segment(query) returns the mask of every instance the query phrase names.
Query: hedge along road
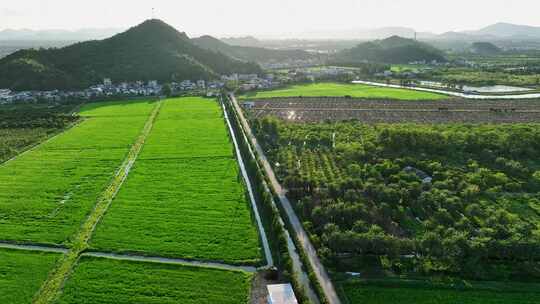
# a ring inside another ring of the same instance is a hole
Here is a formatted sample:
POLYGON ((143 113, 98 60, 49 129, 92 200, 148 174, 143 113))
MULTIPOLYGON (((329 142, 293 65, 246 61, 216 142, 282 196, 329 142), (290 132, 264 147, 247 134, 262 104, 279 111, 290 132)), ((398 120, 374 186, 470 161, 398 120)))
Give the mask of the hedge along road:
POLYGON ((97 224, 107 210, 129 173, 148 136, 159 113, 162 103, 158 100, 141 133, 131 148, 123 163, 108 187, 103 193, 85 222, 83 224, 77 234, 69 251, 67 252, 42 286, 40 290, 36 295, 33 302, 37 304, 53 303, 59 294, 65 281, 80 257, 82 252, 88 248, 88 242, 97 224))
POLYGON ((281 186, 276 177, 261 147, 252 133, 248 123, 243 114, 234 94, 230 94, 233 105, 248 135, 259 155, 264 169, 276 193, 294 231, 295 235, 303 249, 326 298, 330 304, 340 304, 341 302, 336 292, 332 282, 324 266, 320 261, 317 255, 316 251, 295 212, 290 202, 286 196, 286 192, 281 186))

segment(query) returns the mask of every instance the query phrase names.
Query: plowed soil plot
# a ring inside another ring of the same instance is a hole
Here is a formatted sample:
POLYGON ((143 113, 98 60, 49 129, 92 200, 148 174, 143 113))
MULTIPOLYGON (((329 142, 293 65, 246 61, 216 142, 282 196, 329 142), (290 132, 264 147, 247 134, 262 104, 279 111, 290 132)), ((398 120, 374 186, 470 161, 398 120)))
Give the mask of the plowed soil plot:
POLYGON ((253 117, 276 116, 288 121, 301 122, 319 122, 327 120, 336 121, 350 120, 354 119, 366 123, 453 123, 523 123, 540 122, 540 100, 518 101, 481 101, 463 100, 441 101, 406 101, 374 100, 339 98, 277 98, 269 100, 254 100, 253 106, 249 106, 249 112, 253 117))
POLYGON ((6 250, 0 249, 0 303, 19 304, 23 304, 30 303, 34 295, 38 290, 59 257, 59 254, 11 250, 6 250))
POLYGON ((0 166, 0 240, 16 241, 49 244, 67 244, 93 207, 100 194, 110 181, 143 127, 154 105, 148 102, 112 103, 90 104, 80 111, 85 120, 71 129, 12 161, 0 166))
POLYGON ((170 303, 195 304, 229 304, 246 303, 249 295, 250 275, 245 273, 174 265, 133 262, 91 258, 83 258, 67 282, 58 303, 74 304, 79 303, 108 304, 155 303, 165 304, 170 303))
POLYGON ((97 229, 91 243, 93 249, 104 251, 127 252, 147 255, 218 261, 237 264, 255 264, 262 260, 256 228, 253 224, 243 185, 238 176, 238 168, 219 105, 213 100, 198 98, 182 98, 166 101, 143 149, 128 178, 97 229))

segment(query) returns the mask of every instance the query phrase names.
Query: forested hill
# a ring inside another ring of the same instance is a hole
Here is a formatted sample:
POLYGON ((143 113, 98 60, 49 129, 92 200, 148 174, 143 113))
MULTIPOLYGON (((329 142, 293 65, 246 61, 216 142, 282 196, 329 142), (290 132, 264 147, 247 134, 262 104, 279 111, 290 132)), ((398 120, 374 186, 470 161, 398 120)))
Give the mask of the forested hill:
POLYGON ((441 62, 446 61, 443 52, 429 45, 412 39, 408 39, 397 36, 393 36, 383 40, 378 40, 370 42, 362 43, 351 49, 342 51, 335 56, 335 61, 345 63, 371 62, 388 63, 407 63, 415 61, 431 61, 435 60, 441 62))
POLYGON ((0 86, 17 90, 37 90, 83 88, 101 81, 105 78, 111 78, 115 81, 153 80, 166 81, 188 79, 210 79, 221 74, 242 73, 258 73, 262 71, 257 64, 241 61, 220 53, 201 48, 192 43, 188 36, 163 22, 155 19, 149 20, 122 33, 105 40, 83 42, 59 49, 24 50, 19 51, 0 60, 0 86))
POLYGON ((192 39, 192 42, 202 48, 213 51, 222 53, 237 59, 245 61, 259 62, 280 61, 292 59, 301 60, 312 58, 314 56, 308 52, 301 50, 277 50, 258 47, 237 46, 231 45, 211 36, 203 36, 201 37, 192 39))
POLYGON ((471 45, 471 51, 476 54, 485 55, 495 55, 501 53, 502 51, 501 49, 492 43, 486 42, 476 42, 471 45))

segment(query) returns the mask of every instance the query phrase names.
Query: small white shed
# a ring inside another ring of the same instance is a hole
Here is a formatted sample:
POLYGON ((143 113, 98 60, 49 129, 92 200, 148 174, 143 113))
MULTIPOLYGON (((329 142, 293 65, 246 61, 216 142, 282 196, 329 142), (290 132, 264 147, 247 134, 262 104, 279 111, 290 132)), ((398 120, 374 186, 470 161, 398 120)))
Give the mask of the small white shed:
POLYGON ((298 304, 297 300, 292 287, 291 284, 276 284, 272 285, 267 285, 268 293, 269 293, 268 300, 268 304, 298 304))

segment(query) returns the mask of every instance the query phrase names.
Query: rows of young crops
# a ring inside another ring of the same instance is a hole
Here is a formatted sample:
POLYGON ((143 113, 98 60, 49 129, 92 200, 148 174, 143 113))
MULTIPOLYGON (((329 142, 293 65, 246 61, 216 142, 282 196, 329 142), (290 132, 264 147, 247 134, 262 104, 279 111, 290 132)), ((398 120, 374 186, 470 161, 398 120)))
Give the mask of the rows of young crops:
POLYGON ((0 303, 30 303, 34 294, 38 291, 41 284, 46 278, 49 271, 60 256, 57 254, 26 251, 20 251, 0 249, 0 303))
POLYGON ((140 254, 218 261, 230 263, 255 264, 262 260, 257 232, 252 220, 243 185, 238 178, 238 168, 219 105, 213 100, 198 98, 183 98, 165 101, 154 127, 128 178, 102 221, 98 226, 91 242, 92 248, 100 251, 133 252, 140 254))
POLYGON ((106 186, 123 160, 131 145, 143 127, 154 104, 147 102, 129 102, 127 103, 93 104, 82 109, 81 114, 86 119, 71 129, 12 161, 0 166, 0 215, 0 240, 10 241, 67 245, 84 219, 92 209, 98 197, 106 186))
POLYGON ((175 265, 144 263, 84 257, 79 263, 70 279, 66 284, 58 304, 95 303, 105 304, 152 303, 213 304, 217 303, 224 304, 246 303, 249 296, 251 275, 245 273, 175 265))

